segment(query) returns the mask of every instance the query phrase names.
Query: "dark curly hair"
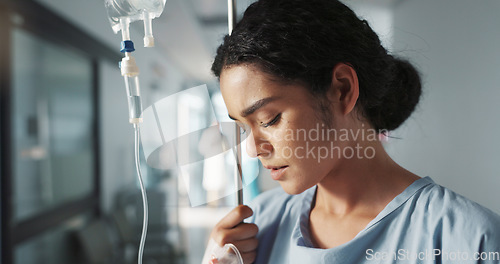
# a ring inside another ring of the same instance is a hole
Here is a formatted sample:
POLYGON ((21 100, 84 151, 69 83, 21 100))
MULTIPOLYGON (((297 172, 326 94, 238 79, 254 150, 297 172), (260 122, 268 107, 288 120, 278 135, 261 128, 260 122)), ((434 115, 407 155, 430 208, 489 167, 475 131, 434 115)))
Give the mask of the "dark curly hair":
POLYGON ((410 116, 419 101, 422 89, 419 73, 408 61, 396 58, 389 54, 381 44, 380 39, 365 20, 360 20, 352 10, 337 0, 259 0, 248 7, 242 19, 235 27, 231 35, 225 35, 223 43, 219 47, 212 66, 212 72, 219 78, 223 69, 236 65, 251 64, 281 81, 288 82, 300 82, 307 85, 312 94, 320 96, 325 94, 332 81, 332 71, 335 65, 342 62, 348 64, 356 71, 359 81, 359 92, 358 105, 360 112, 377 131, 396 129, 410 116))

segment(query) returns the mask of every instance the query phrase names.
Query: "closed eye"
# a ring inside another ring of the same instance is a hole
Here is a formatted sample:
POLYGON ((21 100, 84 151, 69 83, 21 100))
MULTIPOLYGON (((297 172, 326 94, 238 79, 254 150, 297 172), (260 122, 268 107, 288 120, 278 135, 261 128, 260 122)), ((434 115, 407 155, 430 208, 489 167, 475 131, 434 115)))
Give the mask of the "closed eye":
POLYGON ((265 128, 269 127, 275 124, 279 121, 281 117, 281 113, 279 114, 269 122, 267 123, 262 123, 261 126, 265 128))

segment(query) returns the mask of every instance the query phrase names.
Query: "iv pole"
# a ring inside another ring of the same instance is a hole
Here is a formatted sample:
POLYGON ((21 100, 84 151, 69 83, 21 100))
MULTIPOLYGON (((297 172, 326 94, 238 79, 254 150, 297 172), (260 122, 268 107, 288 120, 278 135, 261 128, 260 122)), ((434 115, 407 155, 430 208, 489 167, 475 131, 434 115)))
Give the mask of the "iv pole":
POLYGON ((228 0, 228 24, 229 34, 231 34, 234 27, 236 23, 236 5, 235 0, 228 0))
MULTIPOLYGON (((241 155, 241 130, 239 126, 235 124, 235 159, 236 163, 235 170, 235 181, 237 193, 237 204, 242 206, 243 202, 243 191, 242 187, 243 177, 241 163, 242 160, 241 155)), ((235 25, 237 20, 236 7, 236 0, 228 0, 228 26, 229 34, 231 34, 235 25)))

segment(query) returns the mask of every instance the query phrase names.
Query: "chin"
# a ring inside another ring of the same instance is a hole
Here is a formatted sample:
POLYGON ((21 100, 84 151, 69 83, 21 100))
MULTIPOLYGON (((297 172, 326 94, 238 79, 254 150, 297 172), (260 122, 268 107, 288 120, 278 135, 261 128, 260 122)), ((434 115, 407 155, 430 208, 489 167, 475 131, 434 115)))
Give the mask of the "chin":
POLYGON ((289 182, 285 180, 286 181, 279 181, 279 183, 284 191, 289 194, 292 195, 296 195, 301 193, 305 191, 311 187, 302 186, 292 182, 289 182))

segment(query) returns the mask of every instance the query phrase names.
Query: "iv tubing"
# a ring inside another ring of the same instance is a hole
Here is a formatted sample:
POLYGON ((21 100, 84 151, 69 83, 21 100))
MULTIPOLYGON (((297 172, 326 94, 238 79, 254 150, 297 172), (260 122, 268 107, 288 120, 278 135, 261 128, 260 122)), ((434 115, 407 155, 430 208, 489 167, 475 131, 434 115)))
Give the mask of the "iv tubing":
POLYGON ((142 196, 143 202, 144 215, 143 222, 143 226, 140 243, 139 247, 138 258, 138 264, 142 264, 142 261, 145 243, 146 236, 147 232, 148 214, 148 204, 145 187, 143 182, 142 175, 140 168, 139 157, 139 149, 140 129, 139 124, 134 124, 135 132, 135 163, 142 196))
POLYGON ((243 263, 241 254, 235 245, 231 243, 227 243, 229 244, 225 244, 230 248, 231 248, 237 257, 239 261, 240 259, 241 263, 243 263))

